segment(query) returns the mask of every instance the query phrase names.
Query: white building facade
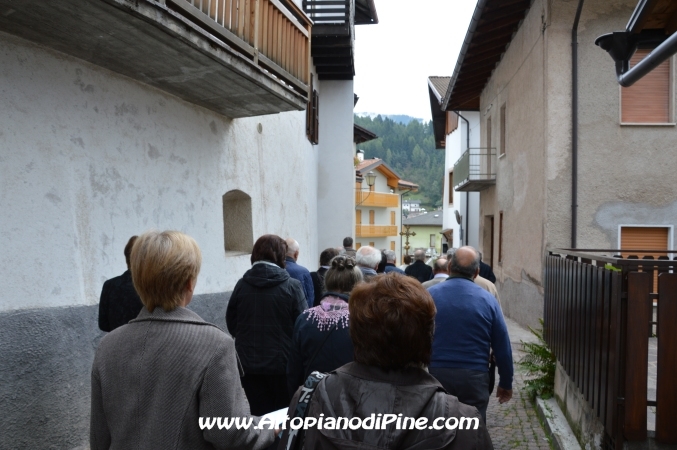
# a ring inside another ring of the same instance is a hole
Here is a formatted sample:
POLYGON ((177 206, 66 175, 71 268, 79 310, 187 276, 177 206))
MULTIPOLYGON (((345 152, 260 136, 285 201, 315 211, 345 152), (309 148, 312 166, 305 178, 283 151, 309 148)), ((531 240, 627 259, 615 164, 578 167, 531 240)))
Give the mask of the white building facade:
MULTIPOLYGON (((259 44, 260 60, 248 60, 246 42, 235 45, 218 39, 217 32, 206 26, 208 16, 190 21, 163 6, 165 2, 90 2, 86 6, 67 0, 59 7, 76 9, 81 15, 49 29, 28 28, 24 22, 46 16, 44 10, 0 1, 0 111, 0 197, 2 241, 0 283, 4 288, 0 300, 0 399, 2 410, 0 448, 86 448, 88 443, 90 370, 96 346, 103 335, 97 327, 98 303, 103 282, 126 271, 123 249, 129 238, 150 229, 175 229, 194 237, 204 257, 191 308, 225 330, 226 303, 236 282, 250 266, 250 250, 258 236, 269 233, 297 239, 301 248, 299 263, 314 271, 322 248, 337 245, 354 231, 354 195, 344 187, 354 184, 353 150, 353 78, 335 79, 313 64, 308 38, 306 76, 301 67, 283 67, 278 78, 272 77, 274 55, 259 44), (111 30, 101 36, 83 35, 80 48, 72 42, 78 35, 69 21, 82 18, 82 24, 111 21, 111 30), (308 137, 307 93, 310 86, 320 100, 316 145, 308 137), (134 48, 115 47, 113 40, 132 39, 137 33, 147 37, 134 48), (271 59, 263 69, 257 66, 265 55, 271 59)), ((310 22, 303 22, 304 13, 290 3, 284 17, 299 34, 310 38, 310 22)))

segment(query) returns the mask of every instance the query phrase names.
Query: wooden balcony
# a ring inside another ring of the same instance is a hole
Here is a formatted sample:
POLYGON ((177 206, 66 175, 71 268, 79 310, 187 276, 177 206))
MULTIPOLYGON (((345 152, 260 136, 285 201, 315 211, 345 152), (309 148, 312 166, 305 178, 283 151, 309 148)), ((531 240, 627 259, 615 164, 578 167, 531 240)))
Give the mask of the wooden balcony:
POLYGON ((398 230, 397 226, 393 225, 356 225, 356 237, 379 237, 398 236, 398 230))
POLYGON ((0 0, 0 30, 76 57, 153 86, 187 101, 232 118, 246 117, 305 109, 310 81, 310 48, 311 20, 290 1, 288 9, 277 0, 24 0, 0 0))
POLYGON ((355 206, 363 206, 382 207, 386 208, 391 207, 399 207, 399 195, 395 194, 381 193, 366 191, 355 191, 355 206))

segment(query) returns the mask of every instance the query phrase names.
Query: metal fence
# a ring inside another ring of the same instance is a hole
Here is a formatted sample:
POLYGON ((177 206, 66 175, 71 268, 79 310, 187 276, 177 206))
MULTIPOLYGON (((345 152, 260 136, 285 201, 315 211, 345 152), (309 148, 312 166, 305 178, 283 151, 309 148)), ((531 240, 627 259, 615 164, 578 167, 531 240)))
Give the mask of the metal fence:
POLYGON ((673 422, 677 416, 677 272, 677 261, 666 259, 627 259, 606 255, 627 254, 665 253, 665 250, 571 250, 553 249, 548 252, 545 263, 545 303, 544 307, 545 339, 565 371, 604 426, 607 442, 611 448, 622 449, 624 441, 645 441, 647 437, 647 407, 656 407, 655 439, 661 443, 677 444, 677 428, 673 422), (647 393, 649 354, 649 338, 654 324, 656 328, 658 346, 656 399, 649 399, 647 393), (654 274, 658 275, 658 290, 654 293, 654 274), (654 300, 657 306, 657 321, 653 321, 654 300))

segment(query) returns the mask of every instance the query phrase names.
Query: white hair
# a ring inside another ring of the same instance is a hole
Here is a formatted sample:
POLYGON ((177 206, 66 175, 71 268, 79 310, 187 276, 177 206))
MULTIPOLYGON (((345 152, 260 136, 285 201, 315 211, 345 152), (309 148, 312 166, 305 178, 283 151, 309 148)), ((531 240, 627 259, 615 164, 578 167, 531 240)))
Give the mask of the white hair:
POLYGON ((386 261, 389 262, 395 262, 396 258, 396 253, 392 250, 385 250, 384 253, 386 257, 386 261))
POLYGON ((287 256, 289 256, 293 257, 295 253, 299 251, 299 245, 297 241, 292 238, 287 238, 286 241, 288 248, 287 252, 287 256))
POLYGON ((377 249, 373 247, 369 246, 363 246, 357 250, 356 255, 356 261, 358 265, 364 267, 373 269, 376 268, 381 261, 381 252, 377 249))

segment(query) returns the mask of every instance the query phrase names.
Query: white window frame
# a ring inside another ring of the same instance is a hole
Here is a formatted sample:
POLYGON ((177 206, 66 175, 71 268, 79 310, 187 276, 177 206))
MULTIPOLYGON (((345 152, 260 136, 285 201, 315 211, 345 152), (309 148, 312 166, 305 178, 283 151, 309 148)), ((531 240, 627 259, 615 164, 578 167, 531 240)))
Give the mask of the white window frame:
MULTIPOLYGON (((642 228, 668 228, 668 250, 674 250, 674 225, 656 224, 618 224, 617 241, 617 248, 622 251, 621 244, 621 231, 623 227, 642 228)), ((676 253, 667 253, 671 259, 675 257, 676 253)))
POLYGON ((670 78, 669 83, 669 118, 668 122, 662 123, 647 123, 625 122, 622 121, 622 86, 618 83, 618 118, 620 126, 667 126, 673 126, 677 125, 675 121, 675 57, 673 56, 669 58, 670 63, 669 78, 670 78))

